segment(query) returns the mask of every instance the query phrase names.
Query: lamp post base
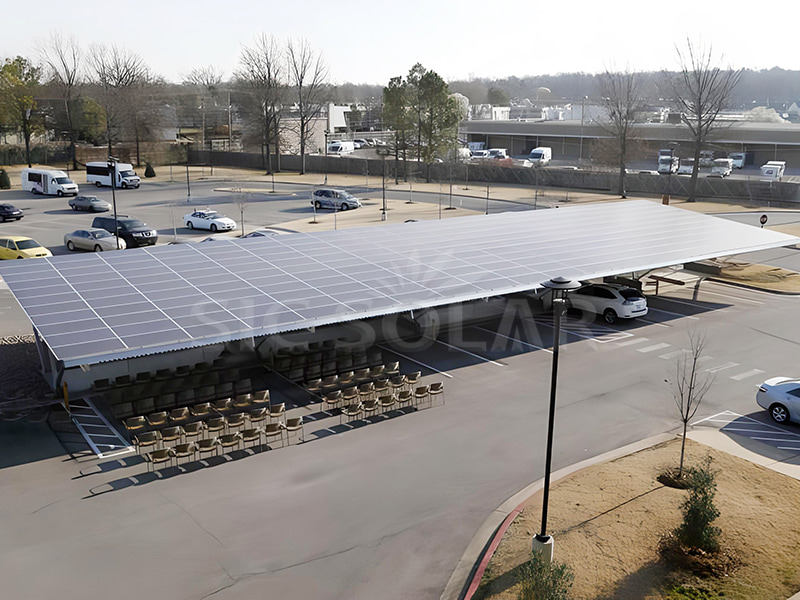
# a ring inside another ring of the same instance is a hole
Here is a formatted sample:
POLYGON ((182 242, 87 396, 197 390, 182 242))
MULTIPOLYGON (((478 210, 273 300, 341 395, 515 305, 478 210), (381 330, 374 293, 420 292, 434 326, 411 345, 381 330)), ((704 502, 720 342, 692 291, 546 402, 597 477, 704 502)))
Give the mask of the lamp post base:
POLYGON ((534 536, 532 543, 532 553, 539 553, 544 559, 547 564, 551 563, 553 559, 554 542, 554 538, 549 535, 542 536, 538 534, 534 536))

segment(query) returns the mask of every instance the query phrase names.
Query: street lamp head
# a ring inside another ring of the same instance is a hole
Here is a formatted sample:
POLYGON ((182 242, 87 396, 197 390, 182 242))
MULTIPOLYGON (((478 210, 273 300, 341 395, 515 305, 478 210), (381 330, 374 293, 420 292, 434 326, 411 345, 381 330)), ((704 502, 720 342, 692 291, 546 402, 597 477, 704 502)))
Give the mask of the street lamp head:
POLYGON ((542 286, 549 289, 558 290, 565 290, 565 291, 579 288, 581 285, 579 282, 573 281, 563 277, 558 276, 542 283, 542 286))

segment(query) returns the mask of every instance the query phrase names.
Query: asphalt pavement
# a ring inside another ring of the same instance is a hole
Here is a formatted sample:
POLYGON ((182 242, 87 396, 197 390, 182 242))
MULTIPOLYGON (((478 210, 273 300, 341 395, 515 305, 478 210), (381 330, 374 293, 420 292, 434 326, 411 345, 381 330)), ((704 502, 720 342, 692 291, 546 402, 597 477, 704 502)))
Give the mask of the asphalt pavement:
MULTIPOLYGON (((422 369, 425 383, 444 381, 446 404, 354 427, 337 428, 337 418, 308 429, 305 443, 254 455, 245 452, 184 473, 146 474, 144 465, 133 457, 116 460, 71 460, 58 450, 51 432, 44 426, 17 435, 22 424, 6 423, 0 430, 0 451, 13 443, 18 461, 0 470, 0 572, 8 598, 86 598, 108 593, 116 597, 249 598, 439 598, 470 541, 488 515, 508 498, 542 476, 551 362, 552 326, 550 319, 507 313, 497 323, 447 333, 416 348, 385 347, 385 358, 398 357, 403 373, 422 369)), ((693 285, 661 287, 645 319, 611 325, 572 319, 566 324, 561 356, 553 469, 559 469, 678 427, 679 421, 666 379, 687 344, 689 331, 703 331, 708 344, 702 367, 716 376, 697 419, 731 411, 744 416, 761 414, 754 401, 755 384, 770 376, 795 372, 800 323, 791 318, 800 299, 697 280, 693 285)), ((121 203, 168 236, 171 213, 181 216, 184 206, 219 206, 235 219, 230 192, 215 192, 216 182, 198 183, 191 202, 181 203, 178 183, 120 192, 121 203)), ((19 197, 28 210, 20 226, 57 245, 65 229, 92 218, 63 210, 66 200, 19 197)), ((247 205, 255 226, 271 225, 311 214, 297 187, 288 185, 247 205)), ((782 266, 800 271, 800 251, 779 250, 782 266)), ((757 253, 747 258, 763 263, 771 254, 757 253)), ((198 239, 204 234, 177 231, 185 239, 198 239)), ((6 312, 0 319, 22 321, 17 315, 6 312)), ((434 190, 426 190, 429 202, 439 202, 434 190)), ((480 198, 466 199, 480 211, 480 198)), ((13 202, 14 189, 0 199, 13 202)))

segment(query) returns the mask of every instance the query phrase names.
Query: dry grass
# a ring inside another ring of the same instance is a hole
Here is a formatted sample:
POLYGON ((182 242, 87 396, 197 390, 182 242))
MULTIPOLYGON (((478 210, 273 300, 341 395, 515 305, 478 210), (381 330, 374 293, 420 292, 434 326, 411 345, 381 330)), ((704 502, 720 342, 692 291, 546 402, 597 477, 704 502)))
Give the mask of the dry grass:
MULTIPOLYGON (((569 564, 575 573, 573 596, 576 600, 719 598, 765 600, 786 599, 800 588, 800 482, 743 460, 687 440, 687 464, 697 464, 707 453, 713 457, 712 467, 717 471, 717 505, 722 514, 715 523, 722 529, 722 552, 714 557, 685 556, 675 550, 668 535, 681 521, 680 506, 688 492, 663 486, 656 478, 677 462, 680 442, 676 440, 579 472, 557 483, 551 490, 549 528, 555 537, 555 559, 569 564), (680 585, 696 592, 680 592, 680 585)), ((534 502, 519 515, 507 532, 490 564, 476 598, 517 599, 516 568, 527 559, 533 534, 537 531, 540 517, 540 502, 534 502)))

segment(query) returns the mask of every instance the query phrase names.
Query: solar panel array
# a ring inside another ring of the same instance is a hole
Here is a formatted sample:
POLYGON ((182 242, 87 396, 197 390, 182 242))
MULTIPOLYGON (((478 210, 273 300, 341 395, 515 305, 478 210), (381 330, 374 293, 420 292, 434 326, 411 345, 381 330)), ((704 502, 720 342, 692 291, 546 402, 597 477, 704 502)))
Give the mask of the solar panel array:
POLYGON ((641 270, 799 242, 795 237, 643 201, 634 201, 333 231, 165 246, 108 253, 70 255, 0 264, 0 273, 53 353, 68 367, 322 325, 532 289, 553 276, 582 279, 641 270))

